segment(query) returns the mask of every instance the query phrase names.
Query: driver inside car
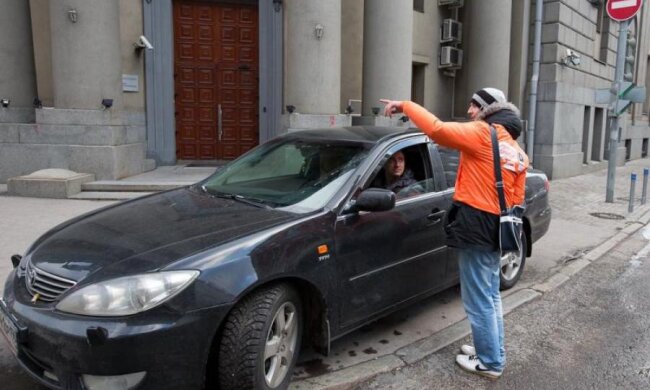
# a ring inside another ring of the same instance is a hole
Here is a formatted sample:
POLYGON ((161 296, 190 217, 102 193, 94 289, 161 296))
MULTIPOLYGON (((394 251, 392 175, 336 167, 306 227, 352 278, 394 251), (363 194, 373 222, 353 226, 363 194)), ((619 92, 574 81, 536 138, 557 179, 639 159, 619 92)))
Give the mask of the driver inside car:
POLYGON ((388 160, 385 164, 382 170, 378 175, 373 184, 374 187, 384 188, 390 190, 395 193, 398 198, 401 198, 416 195, 424 192, 424 190, 417 182, 412 171, 406 167, 406 160, 403 151, 396 151, 388 160))

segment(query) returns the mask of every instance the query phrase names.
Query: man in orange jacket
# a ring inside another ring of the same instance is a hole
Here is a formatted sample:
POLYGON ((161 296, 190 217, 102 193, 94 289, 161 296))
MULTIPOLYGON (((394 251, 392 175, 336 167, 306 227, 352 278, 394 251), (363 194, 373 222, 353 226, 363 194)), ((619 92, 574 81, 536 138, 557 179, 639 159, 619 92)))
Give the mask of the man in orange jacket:
POLYGON ((506 202, 508 207, 524 203, 526 170, 529 164, 527 157, 516 141, 521 132, 521 122, 518 109, 512 104, 507 102, 503 92, 494 88, 484 88, 473 94, 468 110, 471 122, 444 122, 416 103, 405 101, 380 100, 386 104, 384 114, 388 116, 402 112, 406 114, 416 126, 440 145, 460 150, 460 159, 452 207, 448 212, 445 227, 448 245, 458 249, 462 300, 471 325, 474 346, 463 345, 455 360, 459 366, 467 371, 495 379, 500 377, 505 366, 505 356, 502 306, 499 288, 500 281, 499 218, 500 211, 494 171, 491 126, 496 130, 499 147, 506 202))

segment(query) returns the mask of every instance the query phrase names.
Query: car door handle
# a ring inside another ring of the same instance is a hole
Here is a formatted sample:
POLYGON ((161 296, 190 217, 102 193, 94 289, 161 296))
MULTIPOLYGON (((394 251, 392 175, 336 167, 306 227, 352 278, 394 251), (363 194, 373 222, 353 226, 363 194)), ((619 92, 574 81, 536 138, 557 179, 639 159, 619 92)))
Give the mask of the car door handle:
POLYGON ((426 218, 436 223, 441 221, 442 218, 446 212, 445 210, 434 209, 426 218))

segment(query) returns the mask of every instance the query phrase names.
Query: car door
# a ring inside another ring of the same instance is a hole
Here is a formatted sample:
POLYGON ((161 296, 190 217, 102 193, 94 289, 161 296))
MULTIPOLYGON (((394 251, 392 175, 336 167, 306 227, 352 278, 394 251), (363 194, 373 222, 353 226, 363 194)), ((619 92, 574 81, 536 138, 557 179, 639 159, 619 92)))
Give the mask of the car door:
POLYGON ((439 287, 445 280, 448 251, 444 240, 443 222, 449 199, 447 195, 437 191, 426 137, 417 137, 417 139, 395 144, 387 148, 383 158, 374 165, 362 188, 368 188, 373 180, 373 174, 379 172, 389 156, 399 150, 408 150, 412 162, 417 165, 416 179, 423 188, 422 192, 397 200, 394 208, 384 212, 360 212, 338 216, 335 229, 336 251, 336 267, 338 275, 341 327, 351 326, 371 316, 376 315, 410 299, 439 287))
MULTIPOLYGON (((457 174, 460 161, 460 155, 458 150, 437 146, 439 145, 431 144, 434 165, 439 164, 443 173, 442 177, 445 179, 440 183, 448 194, 451 203, 451 198, 454 193, 457 174)), ((458 259, 457 252, 452 248, 450 248, 448 260, 447 273, 448 283, 454 283, 458 281, 459 277, 458 259)))

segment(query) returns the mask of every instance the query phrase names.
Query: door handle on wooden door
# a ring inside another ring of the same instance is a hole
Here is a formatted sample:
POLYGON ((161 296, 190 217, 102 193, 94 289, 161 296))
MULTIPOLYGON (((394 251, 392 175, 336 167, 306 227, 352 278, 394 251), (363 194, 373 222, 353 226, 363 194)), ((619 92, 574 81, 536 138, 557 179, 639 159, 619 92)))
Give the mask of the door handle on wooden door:
POLYGON ((218 104, 218 118, 217 122, 218 128, 218 140, 221 141, 222 137, 223 130, 222 127, 222 111, 221 104, 218 104))

